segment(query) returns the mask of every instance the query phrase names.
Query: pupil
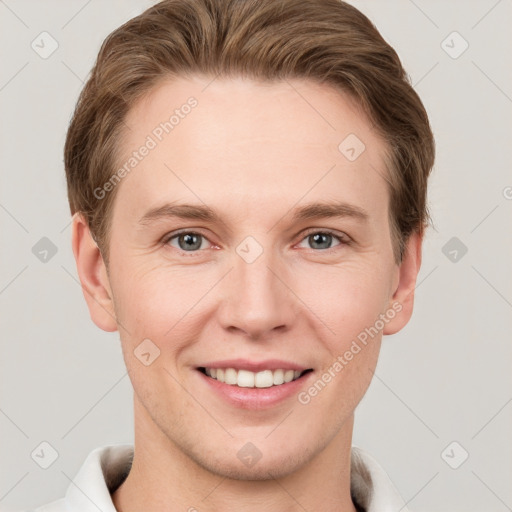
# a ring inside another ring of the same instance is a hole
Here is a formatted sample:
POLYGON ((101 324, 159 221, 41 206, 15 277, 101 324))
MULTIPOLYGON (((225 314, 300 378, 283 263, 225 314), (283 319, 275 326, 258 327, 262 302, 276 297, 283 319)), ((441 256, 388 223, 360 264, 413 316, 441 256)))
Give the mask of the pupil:
POLYGON ((325 249, 329 248, 330 243, 332 236, 328 234, 324 233, 318 233, 313 235, 309 238, 312 238, 314 244, 325 245, 327 246, 318 247, 314 247, 316 248, 325 249))
POLYGON ((184 241, 184 245, 180 243, 180 247, 185 250, 190 249, 199 249, 201 245, 201 243, 198 235, 192 234, 186 234, 179 237, 181 238, 179 239, 184 241))

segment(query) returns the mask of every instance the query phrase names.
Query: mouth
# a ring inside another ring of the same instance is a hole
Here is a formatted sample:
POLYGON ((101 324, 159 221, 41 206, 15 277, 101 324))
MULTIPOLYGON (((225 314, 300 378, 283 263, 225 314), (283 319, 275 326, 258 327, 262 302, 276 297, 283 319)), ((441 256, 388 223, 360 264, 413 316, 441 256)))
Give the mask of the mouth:
POLYGON ((284 369, 265 369, 257 372, 253 372, 245 369, 240 369, 229 367, 225 368, 199 367, 197 369, 206 376, 221 383, 242 388, 265 388, 278 387, 283 385, 300 379, 307 374, 313 371, 313 369, 300 370, 284 369))

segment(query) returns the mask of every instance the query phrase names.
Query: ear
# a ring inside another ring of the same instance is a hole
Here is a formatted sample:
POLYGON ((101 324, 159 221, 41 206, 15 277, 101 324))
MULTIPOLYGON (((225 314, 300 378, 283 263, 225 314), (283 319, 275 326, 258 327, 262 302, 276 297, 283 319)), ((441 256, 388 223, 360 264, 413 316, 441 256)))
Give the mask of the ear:
POLYGON ((394 334, 402 329, 409 321, 412 314, 414 302, 414 295, 418 273, 420 269, 422 256, 422 246, 423 234, 414 233, 409 238, 407 242, 402 261, 397 269, 397 275, 394 285, 394 292, 390 300, 389 309, 393 310, 397 313, 386 325, 383 331, 384 335, 394 334))
POLYGON ((78 211, 72 218, 72 247, 84 296, 87 303, 91 318, 96 325, 105 331, 112 332, 117 330, 117 325, 111 288, 108 276, 101 252, 92 236, 87 222, 78 211))

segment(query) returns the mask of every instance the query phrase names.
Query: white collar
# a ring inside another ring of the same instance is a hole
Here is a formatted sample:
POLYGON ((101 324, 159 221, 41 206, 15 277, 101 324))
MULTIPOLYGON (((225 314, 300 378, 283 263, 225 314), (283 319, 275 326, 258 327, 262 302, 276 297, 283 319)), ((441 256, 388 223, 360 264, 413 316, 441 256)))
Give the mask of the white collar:
MULTIPOLYGON (((127 475, 133 459, 134 447, 128 444, 119 444, 101 447, 94 450, 89 454, 78 473, 68 487, 65 497, 61 499, 36 509, 35 512, 62 512, 71 510, 75 512, 117 512, 112 501, 111 494, 122 482, 127 475)), ((405 504, 382 467, 367 453, 354 445, 352 450, 351 491, 353 499, 367 512, 408 512, 405 504)))

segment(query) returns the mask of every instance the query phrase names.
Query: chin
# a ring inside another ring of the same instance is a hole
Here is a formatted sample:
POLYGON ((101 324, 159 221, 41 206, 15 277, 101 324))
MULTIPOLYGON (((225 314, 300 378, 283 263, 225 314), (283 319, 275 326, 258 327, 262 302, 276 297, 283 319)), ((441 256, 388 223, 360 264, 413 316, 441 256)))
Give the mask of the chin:
POLYGON ((243 481, 265 481, 282 478, 295 472, 305 465, 311 457, 302 449, 301 451, 279 455, 266 456, 262 454, 260 459, 252 465, 241 462, 235 453, 235 456, 219 458, 217 453, 216 459, 200 460, 196 458, 196 463, 211 473, 226 478, 243 481))
POLYGON ((303 440, 298 440, 285 443, 274 443, 269 439, 255 440, 253 444, 249 441, 231 438, 210 446, 206 445, 204 441, 199 443, 179 443, 181 451, 198 466, 210 473, 225 478, 244 481, 265 481, 284 477, 299 470, 311 460, 320 449, 312 446, 305 446, 303 440))

